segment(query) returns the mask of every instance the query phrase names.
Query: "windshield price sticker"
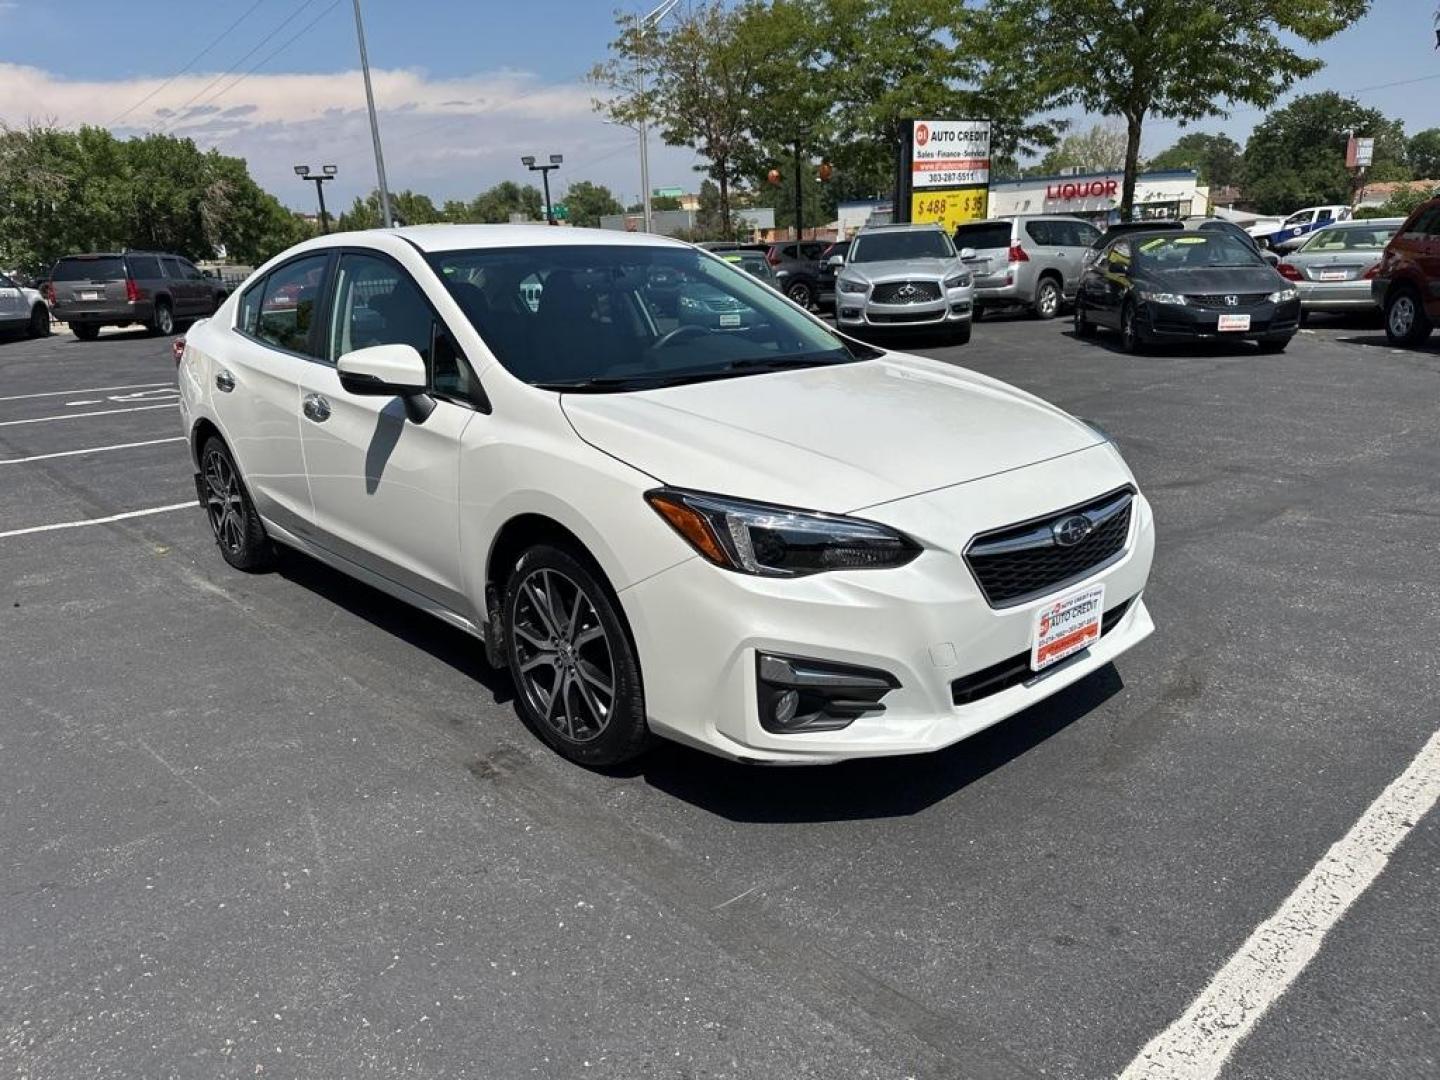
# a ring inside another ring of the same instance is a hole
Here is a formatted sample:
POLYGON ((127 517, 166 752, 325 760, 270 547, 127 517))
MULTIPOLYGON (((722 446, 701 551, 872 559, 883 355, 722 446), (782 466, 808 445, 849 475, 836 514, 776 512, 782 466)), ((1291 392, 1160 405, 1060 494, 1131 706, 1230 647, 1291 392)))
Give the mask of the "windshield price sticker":
POLYGON ((1032 636, 1031 669, 1038 671, 1086 648, 1099 639, 1104 607, 1104 584, 1099 584, 1045 605, 1036 613, 1034 631, 1032 636))
POLYGON ((916 120, 912 126, 911 157, 911 176, 913 190, 989 184, 991 126, 989 121, 963 120, 916 120))

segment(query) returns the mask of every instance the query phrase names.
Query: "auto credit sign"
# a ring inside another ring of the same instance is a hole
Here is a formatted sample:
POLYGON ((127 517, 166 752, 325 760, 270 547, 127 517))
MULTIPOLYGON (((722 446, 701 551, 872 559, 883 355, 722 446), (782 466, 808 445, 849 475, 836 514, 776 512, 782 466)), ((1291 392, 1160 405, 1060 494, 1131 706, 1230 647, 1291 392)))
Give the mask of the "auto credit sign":
POLYGON ((989 185, 991 124, 984 120, 914 120, 912 132, 911 174, 912 191, 989 185))

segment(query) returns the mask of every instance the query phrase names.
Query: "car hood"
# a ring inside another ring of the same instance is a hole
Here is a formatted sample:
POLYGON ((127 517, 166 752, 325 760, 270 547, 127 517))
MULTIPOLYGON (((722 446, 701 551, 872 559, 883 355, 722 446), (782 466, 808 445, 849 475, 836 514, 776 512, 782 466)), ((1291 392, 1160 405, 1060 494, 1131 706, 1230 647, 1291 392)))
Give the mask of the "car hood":
POLYGON ((1192 294, 1266 293, 1288 286, 1288 282, 1268 266, 1253 267, 1177 268, 1153 271, 1146 276, 1157 283, 1165 291, 1192 294))
POLYGON ((958 259, 927 258, 846 264, 841 271, 843 276, 850 279, 858 279, 874 283, 883 281, 934 278, 941 278, 961 268, 958 259))
POLYGON ((562 396, 562 408, 581 439, 668 485, 810 509, 845 512, 976 479, 1085 449, 1104 441, 1092 428, 1037 398, 983 375, 919 357, 889 352, 880 359, 617 394, 562 396))

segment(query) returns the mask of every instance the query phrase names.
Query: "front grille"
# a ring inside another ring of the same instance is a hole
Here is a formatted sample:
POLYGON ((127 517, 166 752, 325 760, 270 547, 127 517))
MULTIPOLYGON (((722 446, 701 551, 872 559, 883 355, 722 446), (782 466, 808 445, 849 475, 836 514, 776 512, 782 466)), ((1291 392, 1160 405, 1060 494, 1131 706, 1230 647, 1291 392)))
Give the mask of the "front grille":
POLYGON ((938 311, 883 313, 871 312, 869 316, 871 323, 916 323, 936 321, 943 321, 947 315, 943 309, 938 311))
MULTIPOLYGON (((956 705, 966 705, 1027 681, 1035 674, 1030 667, 1030 652, 1027 650, 974 673, 951 682, 952 702, 956 705)), ((1109 633, 1121 620, 1133 601, 1133 596, 1106 611, 1102 617, 1101 638, 1109 633)), ((1084 650, 1069 659, 1084 655, 1084 650)), ((1062 667, 1066 665, 1062 662, 1056 666, 1062 667)))
POLYGON ((1252 308, 1266 301, 1269 294, 1265 293, 1242 294, 1189 294, 1186 299, 1192 304, 1199 307, 1229 310, 1236 310, 1252 308), (1235 304, 1229 303, 1229 297, 1234 297, 1235 304))
POLYGON ((1009 606, 1049 593, 1087 576, 1120 557, 1125 549, 1133 507, 1134 490, 1126 487, 1072 508, 977 536, 966 549, 965 560, 991 607, 1009 606), (1085 518, 1091 527, 1087 536, 1067 546, 1057 542, 1053 527, 1076 516, 1085 518))
POLYGON ((875 286, 872 293, 872 302, 884 304, 903 304, 933 302, 939 300, 941 295, 939 283, 934 281, 904 281, 884 283, 875 286))

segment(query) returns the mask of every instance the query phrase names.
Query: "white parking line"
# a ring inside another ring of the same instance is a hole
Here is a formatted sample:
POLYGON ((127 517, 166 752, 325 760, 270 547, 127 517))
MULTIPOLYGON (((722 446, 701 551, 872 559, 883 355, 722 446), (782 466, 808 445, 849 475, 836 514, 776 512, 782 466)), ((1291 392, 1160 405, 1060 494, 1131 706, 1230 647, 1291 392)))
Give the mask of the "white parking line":
POLYGON ((187 441, 183 435, 171 437, 103 446, 33 455, 25 457, 6 459, 0 459, 0 465, 17 464, 73 456, 92 454, 125 449, 187 441))
POLYGON ((0 421, 0 427, 5 427, 19 425, 117 414, 165 408, 174 409, 178 406, 174 401, 161 404, 118 409, 98 410, 81 413, 62 414, 53 416, 30 418, 16 420, 0 421))
POLYGON ((1270 1007, 1288 989, 1318 951, 1326 935, 1380 874, 1398 845, 1440 798, 1440 732, 1434 733, 1403 773, 1382 792, 1345 836, 1333 846, 1268 920, 1262 922, 1178 1020, 1150 1041, 1120 1075, 1120 1080, 1210 1080, 1219 1076, 1228 1057, 1270 1007))
POLYGON ((128 519, 185 509, 196 509, 198 505, 195 499, 187 502, 120 513, 105 517, 37 526, 1 532, 0 539, 38 533, 112 523, 128 519))
POLYGON ((160 387, 174 387, 173 381, 166 383, 134 384, 93 388, 80 388, 0 397, 0 402, 31 399, 41 397, 47 397, 96 393, 119 390, 136 390, 160 387))

